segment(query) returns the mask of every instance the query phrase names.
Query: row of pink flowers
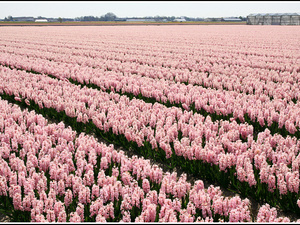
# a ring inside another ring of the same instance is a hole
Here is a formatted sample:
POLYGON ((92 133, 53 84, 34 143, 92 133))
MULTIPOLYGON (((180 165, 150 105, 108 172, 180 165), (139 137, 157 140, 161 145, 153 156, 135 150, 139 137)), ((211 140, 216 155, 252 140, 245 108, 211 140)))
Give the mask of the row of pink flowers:
MULTIPOLYGON (((24 27, 2 27, 0 34, 0 51, 21 55, 25 52, 7 46, 14 46, 21 49, 26 47, 29 57, 34 51, 29 50, 35 48, 41 52, 51 52, 52 56, 46 53, 44 58, 39 54, 32 56, 54 61, 60 60, 68 63, 72 60, 82 67, 86 66, 106 69, 114 72, 127 70, 126 75, 143 76, 161 79, 167 79, 201 85, 218 89, 224 88, 238 92, 251 93, 255 88, 255 95, 261 95, 264 104, 269 97, 280 98, 284 100, 276 103, 278 110, 264 111, 259 115, 251 104, 245 105, 234 117, 242 116, 245 111, 253 118, 264 124, 264 118, 269 125, 282 111, 287 117, 280 120, 283 125, 293 132, 293 126, 284 123, 293 113, 288 114, 290 109, 286 110, 286 102, 293 98, 298 99, 299 66, 300 52, 298 39, 299 31, 296 27, 278 26, 265 27, 253 26, 141 26, 137 27, 24 27)), ((260 180, 268 185, 272 192, 275 183, 280 190, 280 194, 297 191, 299 181, 297 172, 299 164, 298 154, 299 144, 295 138, 283 138, 279 135, 270 135, 268 130, 260 134, 256 142, 251 141, 251 135, 246 135, 248 144, 233 140, 238 137, 236 124, 229 129, 230 135, 223 135, 221 140, 211 141, 205 140, 205 151, 201 150, 201 141, 193 139, 200 133, 193 134, 194 127, 200 121, 192 117, 187 117, 195 122, 188 125, 178 125, 189 134, 179 141, 171 137, 176 137, 175 127, 173 135, 171 131, 165 136, 176 144, 176 153, 190 158, 197 157, 212 162, 217 162, 224 171, 231 165, 235 165, 237 169, 237 176, 239 180, 245 180, 254 185, 252 171, 254 167, 260 169, 260 180)), ((284 218, 276 218, 276 210, 266 205, 259 210, 257 222, 281 222, 284 218)), ((80 203, 72 217, 73 222, 84 217, 84 204, 80 203)), ((74 114, 81 121, 86 121, 90 118, 84 113, 77 113, 85 110, 84 104, 80 110, 69 111, 70 115, 74 114)), ((188 212, 183 210, 180 217, 180 221, 190 221, 194 207, 190 204, 188 212)), ((165 116, 159 116, 162 121, 157 125, 156 115, 151 117, 154 127, 166 123, 174 125, 172 118, 167 120, 165 116)), ((106 125, 106 129, 112 128, 117 133, 120 129, 124 134, 124 128, 116 128, 121 125, 110 117, 111 124, 106 125)), ((97 220, 104 222, 107 215, 112 211, 112 207, 107 205, 103 213, 98 214, 97 220)), ((142 219, 153 220, 154 205, 153 203, 143 215, 142 219)), ((168 210, 164 220, 175 219, 174 210, 168 210)), ((107 113, 110 111, 106 108, 101 116, 102 126, 107 122, 107 113)), ((60 204, 56 204, 56 212, 49 212, 50 221, 59 210, 60 204)), ((163 148, 168 150, 168 141, 165 145, 152 139, 152 145, 162 144, 163 148)), ((124 221, 130 220, 130 211, 124 211, 124 221)), ((219 108, 215 106, 204 109, 222 113, 219 108)), ((51 106, 57 106, 57 110, 64 110, 64 106, 55 102, 51 106)), ((140 131, 144 126, 134 122, 125 126, 139 126, 140 131)), ((130 182, 131 178, 125 172, 123 182, 130 182)), ((131 93, 139 93, 136 88, 130 86, 131 93)), ((92 177, 89 173, 85 182, 92 182, 92 177)), ((222 125, 218 132, 217 137, 224 133, 222 125)), ((103 159, 102 167, 106 168, 108 160, 103 159)), ((213 97, 207 96, 207 100, 211 106, 213 97)), ((86 196, 88 189, 80 194, 82 199, 86 196)), ((37 103, 43 108, 46 99, 37 103)), ((143 187, 148 192, 148 184, 145 180, 143 187)), ((139 115, 147 118, 143 122, 147 122, 148 113, 139 115)), ((87 67, 82 73, 91 73, 87 67)), ((244 207, 242 215, 248 216, 244 207)), ((32 96, 24 101, 29 104, 32 96)), ((237 213, 235 218, 240 218, 241 213, 237 213)), ((209 214, 209 210, 205 208, 202 210, 209 214)), ((164 135, 159 135, 159 140, 163 139, 164 135)), ((234 218, 234 210, 229 214, 234 218)), ((14 201, 18 202, 20 197, 16 197, 14 201)), ((37 88, 39 95, 44 94, 37 88)), ((32 158, 32 165, 37 162, 32 158)), ((115 168, 114 175, 119 174, 115 168)), ((38 221, 44 218, 37 216, 38 221)), ((253 105, 260 102, 252 101, 253 105)), ((127 138, 132 138, 127 132, 127 138)), ((62 191, 62 181, 59 186, 62 191)), ((22 100, 17 96, 15 100, 22 100)), ((217 211, 221 213, 221 206, 217 211)), ((178 96, 188 102, 184 97, 178 96)), ((118 118, 118 114, 112 114, 118 118)), ((156 131, 152 134, 156 137, 156 131)), ((44 163, 45 169, 48 163, 44 163)), ((265 109, 270 108, 267 104, 265 109)), ((126 107, 121 106, 123 111, 126 107)), ((196 221, 202 220, 197 217, 196 221)), ((42 131, 38 128, 36 132, 42 131)), ((211 219, 206 217, 206 221, 211 219)))
POLYGON ((128 59, 139 62, 140 56, 149 58, 157 57, 156 63, 167 63, 171 65, 176 64, 177 67, 184 68, 192 60, 201 56, 208 56, 210 61, 215 59, 219 54, 218 60, 225 62, 229 59, 237 59, 241 65, 264 68, 276 70, 286 70, 291 72, 293 67, 297 66, 294 60, 299 58, 299 48, 296 42, 294 41, 298 31, 292 28, 282 28, 274 30, 271 28, 264 29, 258 28, 254 36, 248 36, 252 29, 257 29, 252 27, 229 27, 232 32, 228 32, 228 28, 221 27, 217 28, 219 37, 213 36, 216 32, 216 29, 209 27, 201 27, 201 29, 193 29, 196 27, 176 27, 164 27, 163 33, 161 33, 162 29, 157 27, 138 28, 119 28, 117 29, 106 27, 101 30, 90 29, 82 27, 74 29, 70 28, 66 30, 55 28, 40 29, 39 32, 31 32, 36 28, 26 29, 21 33, 13 29, 6 28, 1 37, 4 44, 16 45, 21 42, 20 48, 29 45, 44 50, 46 45, 48 51, 53 51, 63 47, 70 53, 89 56, 93 58, 97 57, 118 57, 120 61, 128 59), (262 43, 260 37, 266 38, 269 32, 275 32, 276 35, 268 36, 268 42, 262 43), (68 35, 70 31, 78 35, 73 38, 68 35), (176 38, 167 36, 168 32, 173 32, 176 38), (44 36, 45 32, 51 33, 51 36, 44 36), (181 59, 181 63, 176 62, 176 58, 181 59), (151 38, 155 38, 155 42, 151 42, 151 38), (124 50, 126 54, 119 54, 124 50), (287 33, 291 35, 283 36, 287 33), (283 46, 280 42, 284 42, 283 46), (146 32, 139 32, 142 30, 146 32), (144 36, 151 34, 151 36, 144 36))
POLYGON ((219 88, 224 87, 238 91, 251 92, 255 89, 256 93, 260 94, 262 92, 275 97, 284 98, 298 98, 298 86, 293 85, 298 79, 299 68, 297 65, 297 56, 284 57, 279 55, 270 57, 266 53, 264 48, 264 54, 260 54, 256 52, 251 54, 245 53, 241 55, 239 50, 230 49, 230 55, 226 49, 220 51, 219 45, 215 50, 210 44, 203 46, 199 50, 200 54, 189 49, 161 49, 157 50, 145 45, 138 46, 134 42, 134 46, 127 43, 123 48, 114 43, 110 43, 111 48, 102 42, 94 42, 91 47, 91 42, 84 43, 82 40, 78 41, 58 44, 57 42, 46 41, 48 53, 44 51, 45 47, 45 42, 38 42, 34 36, 35 40, 29 42, 10 42, 9 48, 4 40, 5 51, 18 54, 26 52, 26 54, 36 57, 71 63, 75 62, 82 66, 87 66, 105 68, 121 71, 126 71, 143 75, 152 76, 153 72, 157 77, 157 72, 161 73, 165 79, 168 77, 177 81, 201 84, 212 87, 219 88), (149 64, 154 57, 158 59, 162 62, 159 67, 163 66, 166 68, 158 68, 157 65, 149 64), (130 59, 126 59, 127 55, 137 56, 135 62, 130 59), (209 72, 211 75, 208 79, 205 71, 209 72), (12 48, 11 46, 21 47, 21 49, 12 48), (166 59, 173 61, 165 63, 166 59), (159 56, 154 52, 160 52, 159 56))
MULTIPOLYGON (((215 215, 228 217, 229 222, 248 222, 252 220, 250 211, 252 206, 247 198, 243 200, 239 197, 224 197, 220 188, 212 185, 205 189, 203 181, 198 180, 192 185, 188 182, 185 173, 179 177, 176 173, 163 173, 161 168, 155 165, 151 166, 150 161, 134 156, 130 158, 125 155, 123 151, 116 151, 112 145, 108 146, 98 142, 94 137, 83 134, 77 135, 70 127, 66 128, 62 122, 49 124, 43 116, 27 110, 22 111, 18 106, 10 104, 6 101, 0 100, 0 116, 5 123, 0 135, 1 144, 0 149, 0 196, 12 197, 15 210, 30 211, 31 215, 31 222, 66 222, 68 210, 71 222, 83 222, 86 216, 91 217, 95 216, 96 222, 104 222, 109 219, 113 219, 120 215, 115 215, 113 202, 121 200, 121 222, 131 222, 130 213, 134 206, 141 208, 141 213, 134 222, 154 222, 159 205, 159 222, 212 222, 215 215), (149 188, 151 183, 161 184, 161 188, 157 190, 149 188), (106 176, 105 171, 109 166, 113 167, 111 176, 106 176), (182 199, 188 198, 187 208, 183 208, 182 199), (88 216, 84 209, 88 204, 90 209, 88 216), (201 212, 201 216, 195 217, 197 208, 201 212), (70 211, 70 205, 76 205, 75 211, 70 211), (100 158, 100 168, 97 168, 97 162, 100 158), (138 185, 138 180, 142 181, 142 186, 138 185), (98 174, 93 174, 98 170, 98 174), (173 195, 173 200, 169 197, 173 195)), ((257 221, 271 221, 265 211, 266 205, 259 210, 257 221)), ((272 221, 289 222, 288 218, 277 217, 275 208, 272 212, 272 221)))
MULTIPOLYGON (((261 68, 249 65, 241 65, 233 60, 234 56, 231 56, 231 61, 225 60, 226 63, 223 62, 224 55, 215 58, 216 61, 212 61, 210 57, 206 57, 196 60, 202 63, 205 62, 205 66, 195 69, 193 65, 187 69, 151 66, 147 64, 148 58, 140 62, 133 62, 108 58, 100 52, 94 50, 94 52, 84 52, 85 49, 66 51, 69 49, 65 46, 57 47, 56 51, 51 50, 45 53, 42 45, 39 49, 34 45, 27 46, 22 45, 22 48, 17 48, 19 44, 14 47, 6 45, 2 52, 17 55, 24 55, 36 58, 58 62, 65 63, 77 64, 82 67, 90 67, 97 68, 97 73, 102 73, 108 70, 111 70, 117 73, 135 74, 156 79, 156 77, 178 82, 187 82, 193 85, 201 85, 218 89, 226 88, 227 90, 253 94, 254 90, 256 95, 266 94, 275 98, 283 99, 289 101, 294 98, 298 100, 299 94, 299 87, 297 86, 298 78, 297 68, 292 71, 279 71, 268 68, 261 68)), ((124 55, 120 51, 119 54, 124 55)), ((196 65, 200 63, 195 63, 196 65)))
MULTIPOLYGON (((246 121, 244 117, 247 112, 253 122, 257 120, 261 126, 271 126, 274 122, 278 123, 279 128, 285 127, 288 132, 292 134, 299 130, 300 124, 300 112, 299 105, 291 101, 287 103, 287 99, 291 100, 291 98, 270 100, 268 96, 263 94, 249 95, 244 94, 234 91, 230 91, 207 89, 202 87, 182 84, 167 80, 158 80, 146 77, 129 74, 124 74, 120 72, 108 71, 95 69, 72 64, 55 62, 24 56, 2 53, 0 63, 22 69, 27 70, 33 70, 40 73, 44 73, 53 75, 61 79, 71 78, 81 83, 85 82, 94 84, 98 86, 103 90, 111 89, 123 93, 132 93, 135 95, 142 94, 144 97, 153 98, 164 103, 168 101, 175 104, 181 103, 184 109, 189 110, 193 102, 197 111, 203 109, 207 112, 227 116, 225 115, 233 114, 234 119, 239 118, 242 122, 246 121)), ((293 93, 297 93, 293 88, 293 93)))
POLYGON ((299 148, 300 142, 295 138, 288 137, 284 138, 279 134, 271 135, 268 129, 258 134, 257 142, 253 140, 253 127, 246 124, 238 124, 234 121, 220 121, 212 122, 209 116, 205 118, 198 114, 185 111, 175 107, 169 108, 157 103, 151 104, 135 99, 131 100, 127 97, 112 93, 103 92, 85 87, 81 88, 66 81, 58 80, 41 75, 30 74, 23 71, 11 70, 1 66, 0 77, 2 81, 0 85, 0 91, 12 95, 19 96, 23 99, 32 100, 41 107, 54 108, 58 111, 64 111, 69 117, 77 117, 77 121, 86 123, 90 119, 101 130, 107 131, 111 129, 116 134, 123 134, 128 141, 133 141, 142 146, 145 140, 150 142, 153 150, 160 146, 169 158, 172 153, 170 143, 174 143, 175 154, 190 160, 200 160, 217 165, 223 170, 236 166, 238 180, 247 182, 252 186, 256 184, 254 173, 254 167, 259 171, 260 182, 267 183, 270 191, 279 188, 280 194, 284 194, 288 191, 298 193, 299 187, 299 148), (182 132, 183 139, 178 140, 178 131, 182 132), (243 143, 240 136, 248 139, 243 143), (204 149, 202 146, 203 138, 205 138, 204 149), (267 162, 272 161, 272 166, 267 162), (285 181, 287 185, 283 185, 285 181))

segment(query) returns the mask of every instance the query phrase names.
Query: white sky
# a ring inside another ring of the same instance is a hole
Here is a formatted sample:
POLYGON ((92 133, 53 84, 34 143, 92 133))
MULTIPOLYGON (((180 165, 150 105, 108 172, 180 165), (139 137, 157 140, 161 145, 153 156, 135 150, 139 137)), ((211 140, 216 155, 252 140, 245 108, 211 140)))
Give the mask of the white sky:
POLYGON ((100 16, 104 15, 108 12, 112 12, 118 17, 134 17, 157 16, 173 16, 177 17, 182 16, 206 18, 207 17, 219 17, 242 16, 246 16, 252 13, 300 13, 300 1, 83 1, 26 1, 2 1, 0 4, 0 19, 10 15, 14 17, 25 16, 31 16, 36 17, 40 16, 47 17, 56 17, 73 18, 83 16, 100 16))

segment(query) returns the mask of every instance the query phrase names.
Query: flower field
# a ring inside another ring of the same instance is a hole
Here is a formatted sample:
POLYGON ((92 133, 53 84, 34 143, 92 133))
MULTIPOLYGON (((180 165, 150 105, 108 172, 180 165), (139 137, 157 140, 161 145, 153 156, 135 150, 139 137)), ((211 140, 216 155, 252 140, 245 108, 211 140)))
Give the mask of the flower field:
POLYGON ((300 31, 297 27, 279 26, 182 26, 170 26, 40 27, 0 27, 0 212, 9 216, 11 221, 52 222, 275 222, 294 222, 285 216, 279 216, 278 211, 296 216, 295 222, 300 222, 300 179, 299 174, 300 154, 300 31), (172 170, 176 168, 185 172, 180 175, 175 172, 164 172, 162 168, 150 163, 150 159, 163 164, 172 170), (226 198, 219 187, 233 191, 239 195, 226 198), (254 216, 250 199, 261 205, 254 216), (125 155, 129 148, 142 157, 125 155), (187 180, 187 173, 197 178, 193 184, 187 180), (204 181, 214 184, 205 189, 204 181), (117 150, 114 146, 121 146, 124 150, 117 150), (106 141, 101 143, 96 137, 106 141))

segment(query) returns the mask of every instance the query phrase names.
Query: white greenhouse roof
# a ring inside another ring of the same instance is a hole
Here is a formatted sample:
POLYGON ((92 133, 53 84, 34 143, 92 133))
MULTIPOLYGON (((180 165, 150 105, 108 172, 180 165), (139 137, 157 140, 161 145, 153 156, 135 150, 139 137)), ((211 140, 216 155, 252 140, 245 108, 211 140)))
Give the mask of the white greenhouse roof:
POLYGON ((300 13, 253 13, 248 15, 249 16, 298 16, 296 15, 300 16, 300 13))

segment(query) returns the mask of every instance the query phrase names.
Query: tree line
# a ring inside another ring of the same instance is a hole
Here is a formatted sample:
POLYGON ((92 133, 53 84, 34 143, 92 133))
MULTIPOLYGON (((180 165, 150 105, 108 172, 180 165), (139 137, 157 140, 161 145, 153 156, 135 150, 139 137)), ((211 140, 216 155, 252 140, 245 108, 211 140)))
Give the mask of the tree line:
MULTIPOLYGON (((119 18, 113 13, 110 12, 100 17, 94 16, 88 16, 76 17, 75 20, 78 21, 111 21, 122 20, 122 18, 119 18)), ((151 19, 157 21, 161 21, 163 20, 168 21, 172 21, 178 17, 172 16, 155 16, 153 17, 149 16, 147 17, 129 17, 132 19, 151 19)), ((197 18, 187 17, 183 16, 182 18, 183 18, 187 21, 200 21, 204 19, 202 18, 197 18)), ((124 20, 126 19, 124 18, 123 18, 124 20)))
MULTIPOLYGON (((95 16, 85 16, 77 17, 76 16, 75 21, 119 21, 126 20, 126 18, 118 18, 114 13, 110 12, 107 13, 99 17, 95 16)), ((179 18, 180 17, 171 16, 156 16, 152 17, 129 17, 132 19, 150 19, 156 21, 172 21, 177 18, 179 18)), ((180 18, 183 18, 187 21, 203 21, 204 19, 205 18, 201 18, 197 17, 197 18, 183 16, 183 17, 180 18)), ((11 16, 7 16, 9 17, 5 17, 4 21, 13 21, 13 17, 11 16)), ((66 19, 64 18, 59 17, 57 20, 60 22, 66 21, 66 19)), ((246 19, 246 18, 240 16, 239 18, 243 21, 247 20, 246 19)), ((40 17, 38 18, 43 18, 41 17, 40 17)))

